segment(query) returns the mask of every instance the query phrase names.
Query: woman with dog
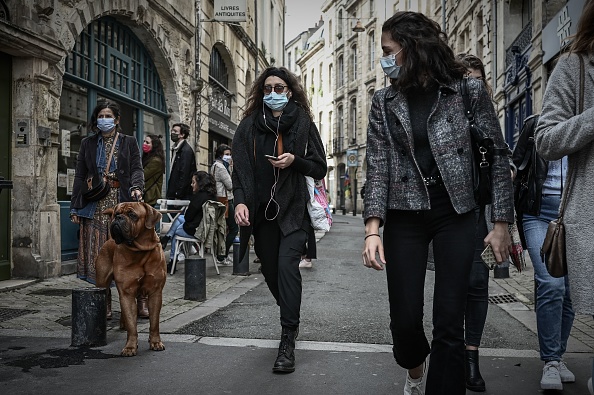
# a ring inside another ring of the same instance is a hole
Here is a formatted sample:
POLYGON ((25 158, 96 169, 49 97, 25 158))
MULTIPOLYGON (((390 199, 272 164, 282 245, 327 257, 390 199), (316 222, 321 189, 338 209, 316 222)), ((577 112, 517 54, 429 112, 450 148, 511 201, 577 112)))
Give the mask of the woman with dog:
POLYGON ((240 228, 240 257, 245 255, 249 238, 253 233, 255 252, 262 264, 261 271, 271 292, 280 308, 281 338, 278 354, 272 370, 278 373, 292 373, 295 369, 294 349, 299 327, 302 286, 299 264, 309 235, 313 232, 307 208, 309 196, 305 175, 319 180, 325 176, 327 168, 324 149, 319 132, 313 120, 308 99, 296 76, 284 67, 268 67, 257 79, 252 86, 243 118, 238 127, 232 145, 234 168, 232 175, 235 210, 235 219, 240 228))
POLYGON ((89 131, 91 135, 82 140, 77 159, 70 209, 70 219, 75 224, 80 225, 79 249, 77 263, 77 277, 94 284, 96 280, 95 260, 101 247, 109 237, 109 217, 101 214, 106 208, 113 208, 117 203, 141 200, 144 186, 144 175, 138 142, 135 137, 124 134, 120 126, 120 108, 116 103, 106 100, 98 102, 92 113, 89 123, 89 131), (97 200, 91 200, 83 194, 87 190, 88 178, 92 175, 105 175, 110 188, 106 196, 97 200), (111 155, 110 164, 105 163, 111 155))

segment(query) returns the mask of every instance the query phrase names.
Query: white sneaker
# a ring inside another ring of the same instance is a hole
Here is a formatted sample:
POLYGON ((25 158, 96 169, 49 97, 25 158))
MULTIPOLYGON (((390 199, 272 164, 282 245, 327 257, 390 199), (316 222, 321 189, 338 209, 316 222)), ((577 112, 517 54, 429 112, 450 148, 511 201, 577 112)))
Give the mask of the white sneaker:
POLYGON ((587 383, 588 389, 589 389, 590 395, 594 395, 593 384, 593 378, 590 378, 587 383))
POLYGON ((563 383, 571 383, 575 382, 575 375, 567 368, 566 364, 562 361, 560 361, 559 364, 558 368, 562 384, 563 383))
POLYGON ((300 261, 299 268, 312 268, 312 260, 308 261, 305 259, 303 259, 300 261))
POLYGON ((180 252, 178 256, 178 261, 185 261, 185 254, 182 252, 180 252))
POLYGON ((427 371, 428 364, 426 360, 423 364, 423 373, 421 377, 417 379, 412 379, 407 371, 405 386, 404 389, 404 395, 424 395, 425 385, 425 378, 427 371))
POLYGON ((563 388, 562 382, 559 370, 560 363, 557 361, 551 361, 547 362, 543 368, 543 374, 540 383, 541 389, 546 390, 562 390, 563 388))
POLYGON ((232 266, 233 264, 232 260, 227 257, 223 258, 225 259, 219 260, 217 258, 217 263, 218 265, 227 266, 232 266))

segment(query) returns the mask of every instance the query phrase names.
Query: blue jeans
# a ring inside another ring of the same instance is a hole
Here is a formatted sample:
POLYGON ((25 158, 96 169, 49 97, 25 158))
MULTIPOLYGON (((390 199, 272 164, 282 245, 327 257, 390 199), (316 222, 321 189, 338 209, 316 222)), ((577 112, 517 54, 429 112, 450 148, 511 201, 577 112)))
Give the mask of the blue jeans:
POLYGON ((171 243, 170 260, 173 260, 175 253, 176 240, 175 240, 174 236, 191 237, 195 236, 187 234, 183 228, 183 224, 185 223, 185 218, 183 214, 178 216, 171 226, 167 234, 171 239, 171 243))
POLYGON ((557 218, 560 201, 560 195, 543 195, 540 215, 535 217, 527 214, 523 214, 523 227, 529 254, 534 268, 534 274, 536 285, 536 306, 537 328, 541 358, 544 362, 561 360, 566 350, 568 340, 574 319, 574 313, 571 302, 569 285, 567 276, 559 278, 552 277, 548 272, 545 265, 540 256, 540 250, 545 237, 549 222, 557 218))

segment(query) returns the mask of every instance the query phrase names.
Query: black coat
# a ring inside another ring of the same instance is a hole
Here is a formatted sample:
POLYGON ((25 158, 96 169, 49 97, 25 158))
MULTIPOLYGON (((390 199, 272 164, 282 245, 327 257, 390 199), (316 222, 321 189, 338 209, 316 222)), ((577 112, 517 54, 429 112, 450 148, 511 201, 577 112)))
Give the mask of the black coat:
POLYGON ((535 216, 540 214, 543 185, 547 177, 548 169, 548 162, 537 153, 534 142, 534 134, 539 118, 538 114, 526 119, 517 143, 513 151, 512 158, 514 164, 518 169, 516 177, 514 181, 514 200, 516 211, 519 217, 524 213, 535 216))
MULTIPOLYGON (((117 177, 120 183, 119 198, 119 202, 127 202, 132 201, 129 188, 136 187, 142 192, 144 188, 144 174, 140 154, 139 146, 135 137, 120 133, 118 139, 117 169, 116 171, 117 177)), ((81 188, 88 174, 95 174, 97 170, 96 162, 97 158, 97 147, 99 135, 98 133, 82 139, 79 154, 78 153, 70 209, 83 209, 89 202, 82 195, 81 188)), ((106 152, 106 157, 110 154, 106 152)))
POLYGON ((189 200, 192 195, 191 181, 193 173, 196 172, 196 161, 193 149, 190 146, 186 140, 177 151, 171 168, 166 197, 169 199, 185 199, 189 200))

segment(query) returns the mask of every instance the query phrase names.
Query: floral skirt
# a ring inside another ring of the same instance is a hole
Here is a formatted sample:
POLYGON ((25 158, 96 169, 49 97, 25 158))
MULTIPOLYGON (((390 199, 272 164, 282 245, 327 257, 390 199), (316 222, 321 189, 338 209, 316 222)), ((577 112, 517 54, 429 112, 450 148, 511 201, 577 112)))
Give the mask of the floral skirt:
POLYGON ((86 218, 81 218, 78 259, 77 262, 77 277, 85 280, 96 285, 96 278, 95 261, 99 253, 100 249, 109 237, 109 216, 102 214, 105 209, 114 207, 118 202, 119 188, 112 188, 106 197, 99 201, 94 215, 92 219, 86 218))

